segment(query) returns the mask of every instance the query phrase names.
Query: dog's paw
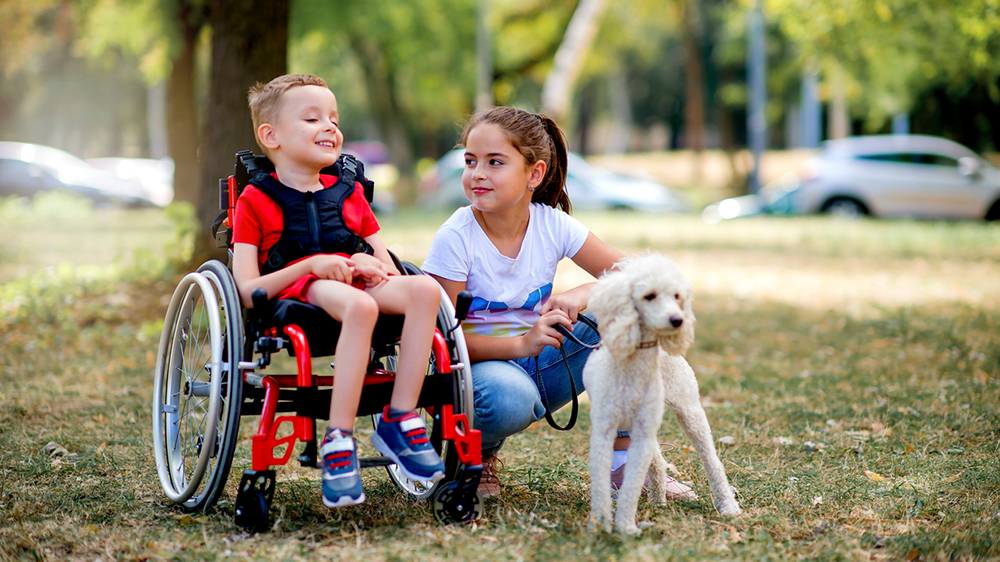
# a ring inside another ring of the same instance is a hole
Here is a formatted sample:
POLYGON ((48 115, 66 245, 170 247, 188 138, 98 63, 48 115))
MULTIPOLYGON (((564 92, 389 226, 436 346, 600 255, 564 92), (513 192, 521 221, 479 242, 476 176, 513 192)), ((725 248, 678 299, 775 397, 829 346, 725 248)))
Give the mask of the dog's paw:
POLYGON ((633 522, 629 523, 622 523, 616 524, 615 529, 618 533, 625 535, 632 536, 637 536, 641 534, 641 529, 633 522))
POLYGON ((740 515, 742 511, 735 499, 727 499, 718 503, 716 507, 719 513, 724 516, 735 516, 740 515))

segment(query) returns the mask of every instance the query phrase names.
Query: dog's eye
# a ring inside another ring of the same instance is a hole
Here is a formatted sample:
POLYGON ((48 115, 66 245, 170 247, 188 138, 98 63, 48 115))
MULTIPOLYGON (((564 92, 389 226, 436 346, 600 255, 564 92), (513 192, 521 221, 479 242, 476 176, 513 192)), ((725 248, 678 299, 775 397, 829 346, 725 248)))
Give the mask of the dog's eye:
POLYGON ((678 293, 677 292, 674 296, 675 300, 680 300, 680 294, 678 293))
POLYGON ((654 300, 657 296, 655 292, 654 293, 650 293, 644 296, 644 300, 649 301, 650 301, 654 300))

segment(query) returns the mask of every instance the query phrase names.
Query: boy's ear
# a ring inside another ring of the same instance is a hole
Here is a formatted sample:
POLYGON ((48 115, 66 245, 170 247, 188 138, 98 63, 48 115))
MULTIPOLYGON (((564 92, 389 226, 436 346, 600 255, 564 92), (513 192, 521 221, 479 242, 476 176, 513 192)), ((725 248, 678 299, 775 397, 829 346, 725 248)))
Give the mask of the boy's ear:
POLYGON ((259 143, 265 148, 269 150, 277 149, 279 144, 276 137, 276 132, 273 126, 268 123, 262 123, 257 130, 257 135, 259 143))

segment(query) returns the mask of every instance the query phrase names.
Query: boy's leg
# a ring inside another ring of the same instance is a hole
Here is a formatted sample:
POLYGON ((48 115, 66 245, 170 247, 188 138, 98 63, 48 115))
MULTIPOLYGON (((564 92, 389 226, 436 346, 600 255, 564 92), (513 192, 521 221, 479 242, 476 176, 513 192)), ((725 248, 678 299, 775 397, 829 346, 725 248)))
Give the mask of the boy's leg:
POLYGON ((370 354, 372 334, 378 317, 378 306, 368 294, 347 284, 330 280, 316 280, 308 287, 306 295, 310 303, 321 308, 343 325, 335 350, 336 361, 335 378, 329 414, 329 427, 348 431, 353 429, 370 354))
POLYGON ((376 448, 395 462, 407 477, 415 480, 436 481, 444 477, 444 465, 429 440, 425 423, 415 410, 426 373, 435 324, 440 302, 440 288, 436 281, 426 276, 394 277, 368 290, 378 304, 381 312, 404 316, 395 381, 390 403, 384 409, 381 422, 370 440, 376 448))
POLYGON ((358 504, 366 501, 361 481, 356 443, 353 437, 353 429, 368 361, 373 329, 378 317, 377 303, 364 292, 344 283, 330 280, 315 280, 308 286, 306 294, 309 303, 321 308, 343 325, 336 347, 336 370, 331 400, 328 426, 319 452, 322 462, 322 489, 324 505, 331 508, 358 504))
POLYGON ((396 380, 391 398, 391 407, 401 411, 413 410, 416 406, 426 373, 433 335, 440 303, 440 285, 429 276, 395 276, 375 287, 368 289, 368 293, 375 299, 382 314, 405 315, 400 340, 400 353, 397 359, 396 380))

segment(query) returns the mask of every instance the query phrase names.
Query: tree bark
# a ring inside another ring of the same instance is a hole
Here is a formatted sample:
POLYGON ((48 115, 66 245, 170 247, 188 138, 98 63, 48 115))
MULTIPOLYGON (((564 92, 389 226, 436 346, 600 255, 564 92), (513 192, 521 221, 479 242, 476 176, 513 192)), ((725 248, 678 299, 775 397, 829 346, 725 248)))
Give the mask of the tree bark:
POLYGON ((194 88, 196 42, 198 35, 204 24, 204 14, 193 14, 194 7, 186 5, 182 9, 179 17, 183 42, 182 52, 173 65, 167 86, 167 117, 169 152, 174 162, 174 200, 186 202, 197 205, 201 181, 198 159, 199 134, 197 126, 197 115, 194 88))
POLYGON ((289 5, 290 0, 212 0, 210 4, 210 20, 213 32, 208 112, 200 151, 201 179, 197 208, 201 231, 196 241, 196 254, 200 257, 222 255, 211 235, 211 224, 219 213, 219 180, 233 173, 236 151, 248 149, 258 151, 247 101, 247 91, 255 82, 265 82, 286 72, 289 5))
POLYGON ((403 112, 399 100, 398 87, 394 79, 396 72, 383 54, 388 51, 357 30, 351 30, 351 42, 353 50, 363 61, 362 69, 365 79, 365 84, 378 128, 397 167, 400 175, 395 188, 395 193, 400 204, 407 207, 416 200, 418 187, 415 178, 415 161, 413 149, 409 141, 403 112))
POLYGON ((685 95, 684 114, 685 119, 684 132, 685 147, 694 152, 692 183, 699 184, 702 176, 701 155, 705 148, 704 117, 705 92, 703 67, 701 57, 698 28, 699 24, 698 0, 684 0, 683 7, 682 39, 684 48, 685 95))

